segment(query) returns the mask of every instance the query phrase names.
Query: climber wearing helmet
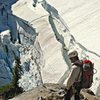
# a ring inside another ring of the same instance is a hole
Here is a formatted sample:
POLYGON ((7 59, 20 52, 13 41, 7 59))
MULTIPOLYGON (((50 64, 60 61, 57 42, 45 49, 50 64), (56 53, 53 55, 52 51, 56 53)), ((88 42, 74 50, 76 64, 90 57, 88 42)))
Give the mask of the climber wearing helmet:
POLYGON ((67 93, 66 91, 65 99, 63 100, 70 100, 73 95, 74 95, 75 100, 80 100, 80 96, 79 96, 81 88, 79 84, 79 88, 77 85, 77 87, 73 84, 77 82, 80 83, 81 78, 80 67, 78 67, 78 64, 80 65, 81 63, 78 56, 78 52, 74 50, 72 51, 70 53, 70 50, 68 54, 70 61, 71 59, 72 66, 71 71, 67 79, 66 87, 67 93), (77 64, 77 65, 75 64, 76 62, 77 64))

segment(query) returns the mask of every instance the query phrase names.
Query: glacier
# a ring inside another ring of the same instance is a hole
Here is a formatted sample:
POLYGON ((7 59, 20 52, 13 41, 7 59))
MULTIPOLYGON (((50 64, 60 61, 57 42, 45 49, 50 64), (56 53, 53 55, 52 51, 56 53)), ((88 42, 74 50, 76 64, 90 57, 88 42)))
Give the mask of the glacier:
POLYGON ((92 87, 91 88, 96 94, 100 94, 100 77, 99 79, 100 74, 99 69, 100 71, 99 64, 100 57, 99 52, 100 54, 99 45, 99 37, 100 35, 98 33, 100 32, 99 25, 99 7, 100 3, 99 0, 96 0, 91 2, 91 0, 84 1, 84 0, 79 1, 77 0, 74 1, 70 0, 62 0, 62 2, 60 2, 60 0, 49 1, 51 0, 44 1, 46 0, 40 0, 39 4, 37 1, 38 0, 34 0, 35 2, 27 0, 20 0, 15 4, 13 6, 13 10, 12 8, 13 13, 9 14, 9 21, 11 25, 12 22, 12 27, 9 28, 9 23, 7 27, 8 28, 4 27, 2 29, 2 25, 0 23, 0 29, 6 30, 8 31, 1 32, 2 30, 0 32, 0 44, 1 42, 0 49, 0 63, 1 63, 0 67, 4 66, 0 74, 0 77, 4 79, 4 83, 0 84, 0 86, 5 85, 11 82, 13 77, 12 78, 13 74, 11 70, 13 69, 16 64, 16 58, 20 60, 20 67, 22 68, 21 73, 21 77, 18 81, 19 86, 23 88, 25 92, 44 83, 58 83, 63 84, 69 72, 71 67, 71 63, 70 62, 67 54, 68 50, 73 48, 78 50, 80 59, 84 59, 84 57, 93 61, 95 65, 95 69, 98 71, 94 75, 94 82, 92 87), (36 4, 34 3, 38 4, 36 5, 35 9, 32 4, 36 4), (6 72, 8 74, 2 74, 6 72), (96 41, 93 40, 96 38, 96 41), (5 41, 6 43, 2 42, 5 41), (6 33, 8 34, 3 34, 6 33))

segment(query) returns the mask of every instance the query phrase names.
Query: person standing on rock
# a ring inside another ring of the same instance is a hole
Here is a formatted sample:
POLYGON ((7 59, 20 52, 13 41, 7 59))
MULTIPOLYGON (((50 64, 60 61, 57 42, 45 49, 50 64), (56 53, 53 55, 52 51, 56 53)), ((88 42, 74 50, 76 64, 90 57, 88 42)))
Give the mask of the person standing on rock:
POLYGON ((74 50, 70 52, 69 51, 68 55, 70 59, 72 64, 72 68, 70 73, 67 79, 66 88, 67 91, 66 92, 64 100, 71 100, 71 98, 74 94, 74 99, 76 100, 80 100, 80 92, 81 88, 79 83, 81 82, 81 76, 82 72, 81 74, 81 68, 79 66, 82 64, 80 60, 79 59, 77 51, 74 50))

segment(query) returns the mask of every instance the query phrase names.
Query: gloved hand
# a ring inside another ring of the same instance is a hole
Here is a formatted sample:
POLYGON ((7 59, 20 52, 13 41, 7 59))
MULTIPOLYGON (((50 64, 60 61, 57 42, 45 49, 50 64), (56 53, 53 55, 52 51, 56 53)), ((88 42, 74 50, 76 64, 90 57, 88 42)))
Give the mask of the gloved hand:
POLYGON ((66 88, 64 88, 65 92, 67 92, 69 90, 66 88))

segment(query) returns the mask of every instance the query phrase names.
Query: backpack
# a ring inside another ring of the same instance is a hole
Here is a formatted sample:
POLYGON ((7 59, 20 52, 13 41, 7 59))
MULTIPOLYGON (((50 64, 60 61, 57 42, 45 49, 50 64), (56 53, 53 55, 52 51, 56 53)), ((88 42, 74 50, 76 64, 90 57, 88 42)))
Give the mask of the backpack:
POLYGON ((90 88, 93 82, 93 77, 94 71, 93 73, 94 68, 94 64, 89 60, 82 60, 84 61, 79 61, 74 63, 74 65, 75 65, 81 68, 82 75, 81 76, 81 82, 77 83, 75 83, 75 86, 77 86, 77 85, 82 88, 90 88))
POLYGON ((93 78, 94 72, 93 73, 94 68, 94 64, 89 60, 83 60, 82 62, 82 66, 81 70, 82 70, 81 83, 81 88, 90 88, 93 82, 93 78))

